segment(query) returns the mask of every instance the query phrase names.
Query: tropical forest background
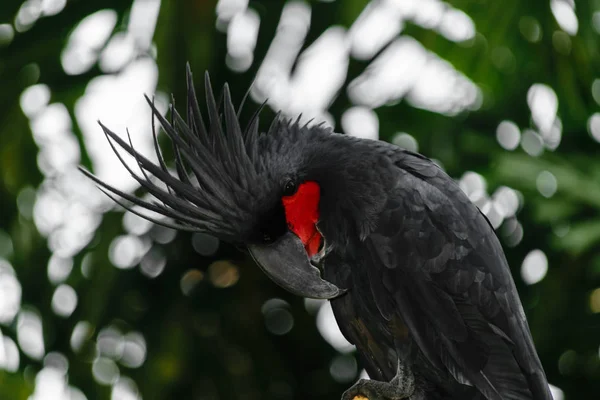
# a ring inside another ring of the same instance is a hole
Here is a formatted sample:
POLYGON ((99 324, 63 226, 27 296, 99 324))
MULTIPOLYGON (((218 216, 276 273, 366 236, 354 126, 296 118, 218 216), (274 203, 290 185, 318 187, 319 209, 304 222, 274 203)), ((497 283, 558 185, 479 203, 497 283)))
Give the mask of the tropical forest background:
POLYGON ((118 163, 97 124, 97 119, 123 136, 128 128, 135 146, 150 155, 152 118, 142 95, 154 96, 158 108, 166 113, 171 94, 182 102, 185 94, 185 63, 189 61, 198 82, 208 70, 215 86, 229 82, 237 105, 254 81, 242 119, 247 121, 257 104, 269 99, 262 121, 266 126, 276 111, 324 122, 347 134, 390 141, 433 158, 455 179, 495 226, 506 251, 531 327, 536 344, 556 400, 599 399, 600 391, 600 1, 546 0, 378 0, 294 1, 202 0, 1 0, 0 5, 0 399, 65 400, 99 399, 132 400, 335 399, 363 373, 352 348, 341 336, 327 303, 296 298, 271 283, 239 250, 207 235, 180 233, 156 226, 116 207, 76 169, 80 164, 127 192, 139 189, 118 163))

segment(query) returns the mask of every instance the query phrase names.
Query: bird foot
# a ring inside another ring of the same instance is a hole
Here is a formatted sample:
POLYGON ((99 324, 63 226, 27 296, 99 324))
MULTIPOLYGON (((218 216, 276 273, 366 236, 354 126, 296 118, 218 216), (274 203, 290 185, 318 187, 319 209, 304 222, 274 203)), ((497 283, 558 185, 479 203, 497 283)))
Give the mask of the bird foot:
POLYGON ((342 400, 399 400, 408 399, 412 393, 407 393, 403 388, 396 385, 391 382, 390 383, 364 379, 361 379, 354 385, 345 392, 342 396, 342 400))
POLYGON ((415 386, 414 377, 411 371, 403 367, 402 363, 399 362, 396 376, 389 382, 384 382, 366 379, 361 379, 349 389, 343 393, 341 400, 398 400, 409 399, 415 391, 415 386))

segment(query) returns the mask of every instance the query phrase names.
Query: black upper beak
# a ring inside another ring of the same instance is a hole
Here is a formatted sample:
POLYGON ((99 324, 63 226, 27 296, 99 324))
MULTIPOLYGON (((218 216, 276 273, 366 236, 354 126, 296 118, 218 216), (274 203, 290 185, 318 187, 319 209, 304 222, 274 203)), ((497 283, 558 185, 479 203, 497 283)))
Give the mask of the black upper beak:
POLYGON ((301 240, 294 233, 288 232, 273 243, 265 245, 249 245, 248 248, 254 259, 264 272, 277 284, 292 293, 304 297, 318 299, 332 299, 346 292, 333 284, 322 279, 318 269, 311 264, 301 240))

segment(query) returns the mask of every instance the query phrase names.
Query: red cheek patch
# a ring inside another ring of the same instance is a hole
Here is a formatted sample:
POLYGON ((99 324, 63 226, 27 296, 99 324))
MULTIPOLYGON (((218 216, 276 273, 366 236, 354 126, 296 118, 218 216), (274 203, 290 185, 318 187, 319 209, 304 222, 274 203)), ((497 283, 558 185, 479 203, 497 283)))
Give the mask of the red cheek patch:
POLYGON ((319 250, 322 238, 316 227, 319 217, 320 186, 315 182, 311 181, 300 184, 295 194, 291 196, 283 196, 282 199, 288 228, 298 236, 302 241, 309 256, 315 255, 319 250))

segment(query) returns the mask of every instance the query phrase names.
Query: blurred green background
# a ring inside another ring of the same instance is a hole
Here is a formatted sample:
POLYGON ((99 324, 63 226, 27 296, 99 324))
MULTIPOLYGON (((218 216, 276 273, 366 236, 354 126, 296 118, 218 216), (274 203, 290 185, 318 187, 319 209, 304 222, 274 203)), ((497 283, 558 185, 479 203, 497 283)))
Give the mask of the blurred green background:
MULTIPOLYGON (((459 184, 497 227, 528 316, 536 345, 557 399, 598 399, 600 391, 600 0, 574 1, 412 0, 379 1, 351 0, 305 2, 213 0, 1 0, 0 11, 0 399, 72 399, 336 399, 362 373, 351 348, 341 340, 327 304, 294 297, 275 286, 238 250, 209 236, 178 233, 145 222, 113 207, 75 168, 81 164, 127 190, 137 190, 107 148, 97 118, 122 135, 128 126, 137 145, 150 147, 150 115, 141 94, 155 95, 163 111, 170 93, 183 102, 185 61, 189 61, 198 78, 207 69, 216 87, 228 80, 237 104, 256 77, 251 104, 270 98, 262 123, 267 125, 274 109, 321 119, 345 133, 391 141, 435 159, 459 184)), ((247 121, 254 107, 247 107, 241 117, 247 121)))

